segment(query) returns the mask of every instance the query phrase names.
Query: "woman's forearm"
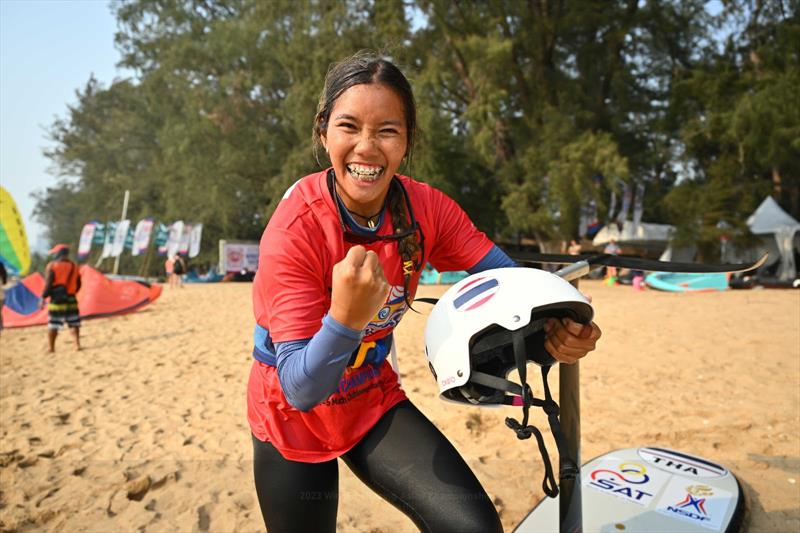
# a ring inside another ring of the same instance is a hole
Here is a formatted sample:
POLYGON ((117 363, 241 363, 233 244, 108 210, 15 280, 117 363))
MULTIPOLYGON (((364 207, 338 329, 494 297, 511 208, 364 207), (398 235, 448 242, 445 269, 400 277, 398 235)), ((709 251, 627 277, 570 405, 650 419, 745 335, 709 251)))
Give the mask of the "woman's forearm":
POLYGON ((331 395, 337 388, 352 353, 358 348, 363 336, 362 332, 343 326, 327 314, 323 319, 321 329, 310 339, 296 341, 276 343, 278 376, 284 393, 289 404, 302 411, 308 411, 331 395))

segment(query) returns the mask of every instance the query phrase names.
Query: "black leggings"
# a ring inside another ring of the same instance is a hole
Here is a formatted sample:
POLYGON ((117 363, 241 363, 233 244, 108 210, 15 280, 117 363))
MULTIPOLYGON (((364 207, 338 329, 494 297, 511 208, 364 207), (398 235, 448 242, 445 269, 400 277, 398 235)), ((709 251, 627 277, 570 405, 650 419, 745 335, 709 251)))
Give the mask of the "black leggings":
MULTIPOLYGON (((366 485, 409 517, 422 532, 490 533, 503 531, 500 519, 491 501, 473 473, 452 445, 430 421, 409 401, 405 400, 390 409, 355 447, 341 457, 348 466, 366 485)), ((254 470, 257 495, 267 530, 271 533, 296 532, 335 532, 338 502, 338 462, 334 460, 318 463, 304 463, 284 459, 274 447, 253 437, 254 447, 254 470)))

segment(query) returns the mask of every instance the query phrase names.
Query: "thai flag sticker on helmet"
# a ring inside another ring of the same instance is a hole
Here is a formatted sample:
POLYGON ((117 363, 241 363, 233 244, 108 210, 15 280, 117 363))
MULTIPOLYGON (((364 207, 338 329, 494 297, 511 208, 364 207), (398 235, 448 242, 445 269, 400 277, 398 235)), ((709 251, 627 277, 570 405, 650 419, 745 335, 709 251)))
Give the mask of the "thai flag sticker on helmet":
POLYGON ((497 279, 490 277, 488 278, 480 277, 471 281, 459 290, 453 301, 453 305, 457 311, 469 311, 477 308, 489 301, 495 295, 499 289, 499 283, 497 279))

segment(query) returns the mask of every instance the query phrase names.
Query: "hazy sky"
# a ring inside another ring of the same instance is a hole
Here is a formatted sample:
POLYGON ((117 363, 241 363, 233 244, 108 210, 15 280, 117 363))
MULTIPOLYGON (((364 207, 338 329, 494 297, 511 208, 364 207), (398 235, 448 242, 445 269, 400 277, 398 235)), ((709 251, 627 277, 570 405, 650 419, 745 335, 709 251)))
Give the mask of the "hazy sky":
POLYGON ((106 0, 0 0, 0 184, 11 193, 22 214, 31 246, 40 250, 47 244, 38 239, 44 229, 32 220, 34 201, 29 194, 55 184, 57 179, 49 172, 50 162, 43 154, 43 149, 52 146, 45 133, 56 117, 65 117, 68 105, 77 103, 75 91, 83 87, 92 74, 107 87, 115 77, 125 75, 114 67, 119 58, 113 42, 116 23, 106 0))

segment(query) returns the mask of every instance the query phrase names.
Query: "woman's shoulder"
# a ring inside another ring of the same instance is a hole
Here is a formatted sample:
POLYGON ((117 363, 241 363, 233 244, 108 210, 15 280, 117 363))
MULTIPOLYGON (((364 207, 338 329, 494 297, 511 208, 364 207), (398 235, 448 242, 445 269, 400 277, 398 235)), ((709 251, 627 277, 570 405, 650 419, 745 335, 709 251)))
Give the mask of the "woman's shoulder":
POLYGON ((417 201, 430 201, 447 196, 443 191, 430 184, 408 176, 398 174, 397 177, 409 195, 410 198, 417 201))
POLYGON ((325 207, 326 201, 324 185, 324 171, 302 177, 295 181, 284 193, 269 221, 268 227, 275 229, 287 229, 309 219, 310 215, 318 212, 325 207))

